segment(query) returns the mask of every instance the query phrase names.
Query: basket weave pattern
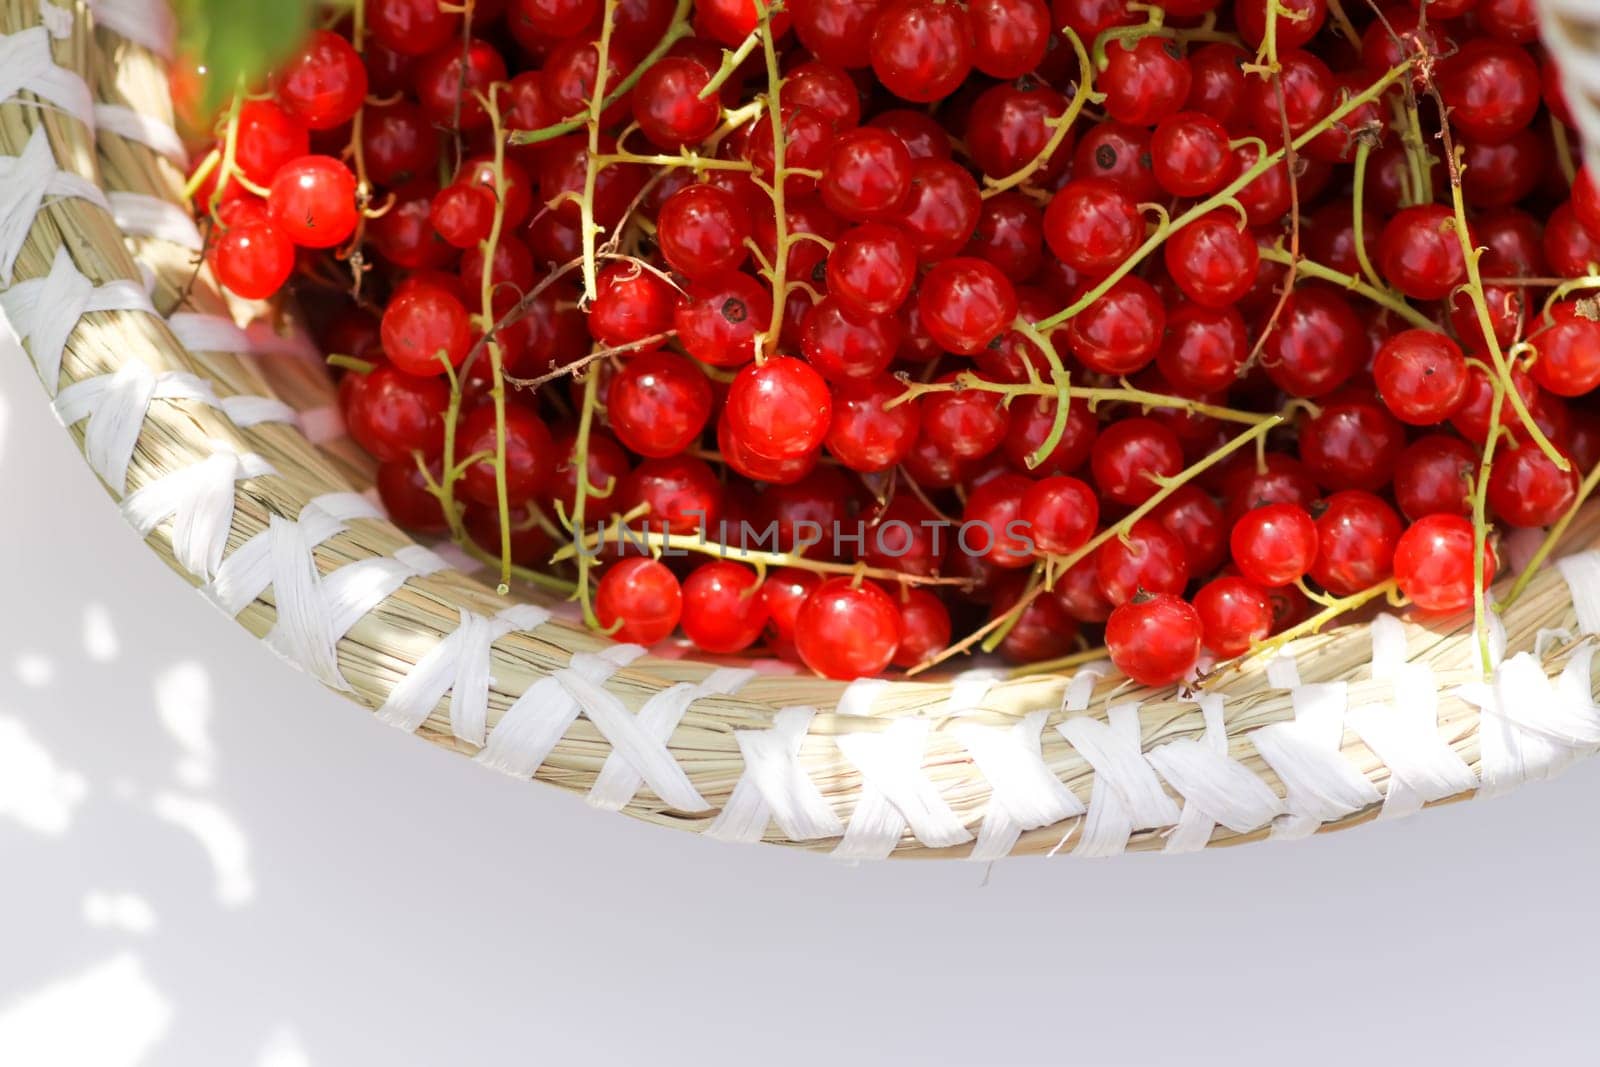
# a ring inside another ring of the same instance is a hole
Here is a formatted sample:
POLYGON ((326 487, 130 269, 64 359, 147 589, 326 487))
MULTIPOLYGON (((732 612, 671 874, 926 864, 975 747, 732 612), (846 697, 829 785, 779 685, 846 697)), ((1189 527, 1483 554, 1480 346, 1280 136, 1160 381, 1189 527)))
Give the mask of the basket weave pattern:
MULTIPOLYGON (((369 496, 369 466, 339 431, 331 386, 305 345, 260 328, 240 329, 208 272, 194 270, 201 238, 182 203, 183 161, 162 71, 171 20, 160 0, 0 0, 0 347, 35 366, 63 422, 128 519, 164 561, 290 662, 394 724, 503 772, 584 793, 592 804, 728 840, 792 843, 858 859, 917 854, 990 859, 1012 853, 1178 851, 1269 837, 1298 837, 1546 776, 1600 746, 1586 635, 1600 631, 1600 554, 1581 553, 1540 575, 1502 620, 1504 659, 1491 683, 1477 670, 1469 618, 1418 625, 1388 617, 1297 642, 1275 660, 1223 671, 1195 694, 1137 689, 1105 667, 1017 680, 974 671, 941 682, 835 682, 653 657, 585 632, 554 605, 503 598, 391 526, 369 496)), ((1572 545, 1600 541, 1600 523, 1588 515, 1573 525, 1572 545)))

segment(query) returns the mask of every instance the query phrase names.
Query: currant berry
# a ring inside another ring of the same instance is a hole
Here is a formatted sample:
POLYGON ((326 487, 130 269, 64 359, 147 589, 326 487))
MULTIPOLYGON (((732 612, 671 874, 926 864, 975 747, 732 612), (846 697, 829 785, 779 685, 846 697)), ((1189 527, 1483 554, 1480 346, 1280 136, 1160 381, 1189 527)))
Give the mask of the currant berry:
POLYGON ((1167 192, 1174 196, 1199 197, 1215 192, 1225 182, 1231 162, 1230 136, 1222 123, 1209 115, 1187 110, 1167 117, 1157 124, 1151 139, 1152 167, 1157 180, 1167 192))
POLYGON ((1391 576, 1395 549, 1404 528, 1402 520, 1390 505, 1374 494, 1357 490, 1337 492, 1329 497, 1316 521, 1318 552, 1309 574, 1324 589, 1336 596, 1349 596, 1379 584, 1391 576))
POLYGON ((953 93, 966 79, 971 69, 974 43, 972 24, 965 6, 941 3, 936 0, 900 0, 885 10, 873 27, 870 45, 871 66, 883 86, 900 98, 916 103, 931 103, 953 93))
POLYGON ((1116 668, 1137 684, 1154 687, 1176 684, 1192 673, 1198 661, 1203 635, 1202 622, 1195 608, 1178 596, 1160 594, 1129 601, 1113 611, 1107 623, 1105 637, 1107 650, 1116 668))
POLYGON ((711 415, 713 400, 711 385, 703 372, 689 359, 669 352, 658 351, 628 359, 610 380, 606 402, 607 416, 614 432, 625 446, 645 457, 666 457, 683 451, 699 437, 711 415))
POLYGON ((745 205, 732 193, 713 184, 690 184, 667 199, 658 213, 656 235, 662 254, 673 268, 691 279, 702 280, 740 268, 747 255, 746 241, 753 235, 750 217, 745 205))
POLYGON ((1199 590, 1193 598, 1193 606, 1201 621, 1203 646, 1222 659, 1231 659, 1244 654, 1270 634, 1273 622, 1272 604, 1266 592, 1245 579, 1234 576, 1225 576, 1213 580, 1199 590))
POLYGON ((469 315, 460 300, 445 289, 432 285, 417 285, 390 301, 383 315, 381 328, 384 350, 397 367, 407 373, 422 376, 443 374, 448 367, 458 367, 467 356, 471 343, 469 315))
POLYGON ((1028 487, 1023 496, 1020 515, 1041 552, 1068 555, 1082 548, 1092 537, 1098 525, 1099 503, 1091 487, 1080 479, 1068 476, 1046 477, 1028 487))
POLYGON ((826 435, 832 415, 832 397, 826 384, 813 368, 799 359, 780 357, 743 367, 729 387, 725 407, 731 430, 752 452, 771 459, 788 461, 818 450, 826 435))
POLYGON ((618 561, 606 569, 595 589, 595 613, 602 627, 618 641, 647 646, 654 645, 669 636, 677 627, 683 611, 683 594, 679 582, 668 567, 658 560, 646 557, 633 557, 618 561))
POLYGON ((876 22, 890 0, 794 0, 788 6, 792 16, 795 34, 806 48, 822 62, 849 69, 867 68, 872 64, 871 43, 876 22))
POLYGON ((658 148, 671 152, 683 147, 701 143, 715 131, 721 119, 722 103, 716 93, 702 100, 701 94, 709 83, 711 75, 704 65, 686 57, 668 56, 656 62, 641 77, 632 94, 632 106, 634 117, 647 139, 658 148))
POLYGON ((1544 451, 1532 443, 1520 443, 1496 454, 1488 484, 1488 503, 1502 520, 1514 527, 1531 528, 1550 526, 1566 514, 1577 499, 1579 475, 1575 465, 1563 472, 1544 451))
POLYGON ((623 477, 617 487, 617 510, 625 514, 642 507, 646 516, 644 522, 650 529, 671 534, 698 534, 704 529, 715 529, 723 516, 724 489, 712 468, 700 458, 680 454, 672 457, 645 460, 623 477))
POLYGON ((952 623, 949 610, 939 598, 925 589, 909 588, 901 591, 899 604, 902 636, 891 662, 893 666, 909 669, 929 660, 949 645, 952 634, 952 623))
POLYGON ((1376 491, 1388 485, 1405 442, 1404 427, 1375 399, 1363 394, 1343 395, 1321 405, 1318 411, 1302 425, 1300 435, 1300 455, 1307 469, 1320 484, 1332 490, 1358 489, 1376 491))
POLYGON ((269 185, 283 165, 308 154, 310 145, 309 133, 305 125, 277 103, 269 100, 245 100, 240 104, 236 142, 235 164, 246 178, 258 185, 269 185))
POLYGON ((1277 322, 1263 344, 1261 365, 1275 385, 1293 396, 1312 398, 1326 395, 1345 383, 1366 360, 1367 346, 1363 324, 1347 300, 1335 291, 1321 286, 1303 286, 1288 296, 1277 322))
POLYGON ((1532 377, 1545 389, 1559 396, 1574 397, 1585 395, 1600 386, 1600 322, 1587 317, 1572 304, 1560 304, 1554 310, 1555 324, 1534 334, 1529 340, 1537 352, 1537 358, 1531 368, 1532 377))
POLYGON ((827 259, 826 280, 828 292, 859 316, 889 315, 898 309, 910 294, 915 280, 917 258, 914 244, 905 234, 896 228, 881 223, 869 222, 857 226, 840 236, 827 259))
MULTIPOLYGON (((1068 108, 1066 97, 1048 86, 1030 78, 992 87, 981 94, 972 105, 966 124, 966 144, 972 160, 982 172, 993 178, 1003 178, 1031 165, 1043 154, 1056 130, 1055 125, 1068 108)), ((1032 175, 1043 184, 1053 182, 1065 169, 1071 157, 1071 136, 1066 136, 1032 175)))
MULTIPOLYGON (((1471 607, 1474 601, 1475 539, 1472 523, 1461 516, 1436 514, 1419 518, 1402 534, 1396 548, 1394 563, 1395 577, 1401 592, 1420 610, 1435 613, 1459 612, 1471 607)), ((1489 549, 1483 561, 1483 588, 1488 589, 1497 570, 1495 554, 1489 549)))
POLYGON ((981 200, 980 212, 965 253, 992 262, 1015 284, 1022 285, 1033 279, 1043 266, 1043 215, 1037 204, 1024 194, 1012 190, 981 200))
POLYGON ((825 441, 828 451, 848 468, 862 472, 885 471, 905 460, 915 442, 921 423, 921 409, 916 403, 906 402, 890 408, 889 403, 905 392, 904 386, 891 377, 884 375, 872 379, 842 382, 834 387, 832 418, 825 441))
POLYGON ((1094 442, 1091 463, 1094 479, 1103 497, 1116 503, 1132 507, 1144 503, 1161 488, 1160 479, 1175 477, 1183 468, 1182 447, 1173 431, 1162 423, 1147 417, 1120 419, 1106 426, 1094 442))
MULTIPOLYGON (((556 452, 548 427, 528 408, 515 402, 505 405, 503 433, 505 446, 504 480, 510 506, 525 504, 543 491, 551 468, 555 466, 556 452)), ((463 495, 479 503, 494 504, 498 501, 497 456, 501 431, 493 403, 483 403, 466 414, 457 433, 457 453, 463 457, 486 452, 489 457, 468 466, 459 484, 463 495)))
POLYGON ((272 219, 295 245, 311 248, 331 248, 348 239, 355 230, 358 220, 355 177, 344 164, 328 156, 307 155, 281 166, 271 185, 268 204, 272 219))
MULTIPOLYGON (((1000 394, 976 388, 967 388, 954 391, 930 393, 917 402, 922 406, 922 430, 919 442, 936 446, 947 455, 958 460, 977 460, 992 453, 1006 439, 1009 417, 1000 394)), ((941 383, 953 382, 956 376, 953 372, 936 379, 941 383)))
POLYGON ((1226 390, 1234 384, 1249 355, 1249 342, 1243 318, 1236 308, 1210 308, 1200 304, 1182 301, 1167 311, 1165 337, 1156 355, 1156 364, 1164 377, 1175 386, 1206 392, 1226 390))
POLYGON ((473 39, 464 51, 459 43, 453 42, 430 53, 419 60, 413 77, 417 100, 424 113, 435 125, 470 132, 489 126, 490 118, 480 99, 486 99, 493 85, 508 78, 504 59, 496 49, 485 41, 473 39))
POLYGON ((885 371, 895 357, 902 338, 902 327, 897 319, 888 317, 859 318, 830 296, 825 298, 806 311, 801 328, 800 348, 807 359, 820 374, 831 382, 871 379, 885 371))
POLYGON ((824 204, 838 216, 858 222, 893 214, 905 204, 911 193, 912 161, 905 144, 891 133, 872 127, 861 127, 845 133, 834 142, 818 183, 818 190, 824 204))
POLYGON ((312 130, 334 130, 351 120, 361 108, 368 91, 367 71, 354 47, 345 38, 326 30, 315 30, 295 55, 286 62, 276 78, 277 98, 289 112, 312 130))
POLYGON ((743 651, 759 639, 766 626, 769 617, 765 599, 760 594, 760 579, 751 567, 725 560, 718 560, 703 564, 695 569, 682 584, 683 606, 681 624, 685 635, 701 650, 714 655, 730 655, 743 651))
POLYGON ((231 226, 221 232, 208 252, 207 259, 220 282, 238 296, 252 300, 265 300, 280 290, 295 268, 295 250, 293 244, 280 227, 269 221, 263 220, 231 226))
POLYGON ((460 13, 440 7, 437 0, 367 0, 367 29, 386 48, 405 56, 415 57, 440 49, 460 37, 460 13))
POLYGON ((444 414, 449 404, 450 390, 441 378, 420 378, 404 373, 388 363, 381 363, 367 374, 350 373, 341 384, 340 396, 346 425, 352 438, 380 462, 412 462, 413 453, 420 453, 430 461, 442 453, 444 437, 444 414))
POLYGON ((984 202, 976 181, 966 169, 948 160, 928 159, 915 161, 911 168, 910 191, 906 202, 895 217, 895 221, 912 235, 920 261, 934 263, 960 254, 973 236, 983 209, 984 202))
POLYGON ((588 326, 595 340, 609 347, 630 345, 671 330, 678 301, 672 288, 656 274, 634 262, 619 261, 607 265, 597 277, 595 297, 590 306, 588 326))
POLYGON ((720 367, 741 367, 755 356, 760 339, 769 328, 773 309, 769 290, 749 275, 741 273, 725 273, 707 282, 690 284, 687 301, 680 301, 672 314, 679 342, 688 353, 701 362, 720 367))
POLYGON ((495 211, 495 197, 491 191, 481 186, 458 183, 446 187, 434 196, 430 209, 430 221, 434 229, 446 243, 461 249, 471 248, 488 239, 492 231, 495 211))
POLYGON ((1465 399, 1467 382, 1465 359, 1459 347, 1444 335, 1429 330, 1408 330, 1391 337, 1379 350, 1373 362, 1373 375, 1379 392, 1389 410, 1405 423, 1422 426, 1434 425, 1450 417, 1465 399))
POLYGON ((1235 565, 1247 579, 1268 588, 1292 584, 1308 572, 1316 558, 1318 547, 1318 533, 1315 521, 1304 509, 1293 505, 1276 504, 1250 510, 1236 522, 1230 537, 1230 549, 1235 565))
POLYGON ((1195 303, 1214 308, 1228 307, 1239 302, 1256 282, 1261 257, 1252 233, 1241 230, 1237 217, 1230 212, 1218 211, 1204 216, 1173 234, 1165 243, 1164 256, 1169 275, 1181 291, 1195 303))
POLYGON ((1439 300, 1446 296, 1465 279, 1465 261, 1453 211, 1445 206, 1431 204, 1402 209, 1385 226, 1379 245, 1379 268, 1390 283, 1406 295, 1416 300, 1439 300))
POLYGON ((1101 296, 1069 321, 1066 328, 1067 340, 1074 356, 1087 368, 1098 373, 1117 376, 1134 374, 1154 359, 1161 345, 1166 327, 1166 312, 1159 295, 1149 282, 1130 274, 1120 279, 1101 296))
POLYGON ((930 336, 949 352, 973 356, 1006 332, 1016 317, 1018 304, 1014 287, 999 269, 984 260, 962 257, 937 264, 922 280, 918 297, 918 307, 922 321, 930 336))
POLYGON ((1140 38, 1134 42, 1113 42, 1106 50, 1106 66, 1099 80, 1099 86, 1105 95, 1104 105, 1107 115, 1116 121, 1130 125, 1150 127, 1182 107, 1190 91, 1192 74, 1178 43, 1173 39, 1153 35, 1140 38))
POLYGON ((804 603, 795 622, 795 647, 804 664, 818 674, 841 681, 878 675, 891 663, 902 637, 900 612, 890 597, 870 581, 857 583, 845 576, 825 581, 804 603))
POLYGON ((1100 547, 1096 555, 1096 574, 1100 591, 1112 605, 1126 604, 1141 592, 1181 594, 1189 579, 1187 556, 1179 539, 1153 520, 1141 519, 1133 524, 1123 537, 1113 538, 1100 547))
POLYGON ((1527 50, 1515 44, 1485 36, 1478 36, 1465 41, 1458 51, 1440 64, 1438 76, 1439 91, 1450 111, 1450 122, 1473 138, 1492 143, 1504 141, 1530 124, 1538 110, 1541 100, 1539 68, 1527 50))
MULTIPOLYGON (((375 485, 385 512, 391 520, 401 527, 419 534, 441 534, 449 530, 440 499, 434 494, 424 473, 412 457, 406 458, 380 463, 375 474, 375 485)), ((431 468, 428 475, 437 480, 440 471, 431 468)))
POLYGON ((1127 259, 1144 239, 1145 224, 1136 202, 1125 190, 1107 179, 1079 178, 1062 187, 1047 205, 1043 220, 1044 239, 1058 259, 1090 278, 1104 275, 1127 259))

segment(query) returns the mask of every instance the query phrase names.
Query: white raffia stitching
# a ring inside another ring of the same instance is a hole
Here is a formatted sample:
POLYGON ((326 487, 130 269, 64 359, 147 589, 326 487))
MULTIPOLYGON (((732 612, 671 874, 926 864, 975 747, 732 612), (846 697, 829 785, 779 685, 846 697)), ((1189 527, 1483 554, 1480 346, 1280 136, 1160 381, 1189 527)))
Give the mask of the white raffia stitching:
POLYGON ((204 246, 203 239, 190 213, 180 206, 153 196, 129 192, 113 191, 108 194, 110 209, 117 224, 126 234, 163 240, 177 245, 189 251, 200 252, 204 246))
POLYGON ((147 294, 132 281, 118 280, 96 287, 77 270, 65 248, 61 247, 56 250, 49 273, 44 276, 19 282, 0 293, 0 308, 22 341, 26 342, 36 369, 49 394, 55 395, 59 386, 62 359, 68 339, 84 315, 91 312, 119 310, 155 314, 147 294))
MULTIPOLYGON (((530 777, 537 771, 581 713, 618 731, 627 729, 618 716, 627 716, 619 704, 583 703, 594 694, 584 683, 598 690, 616 672, 644 654, 644 648, 630 644, 616 644, 596 653, 578 652, 572 656, 567 667, 535 682, 509 707, 476 757, 482 764, 515 777, 530 777)), ((549 612, 541 612, 541 623, 549 618, 549 612)), ((646 749, 650 742, 635 738, 646 749)), ((617 699, 606 693, 610 701, 617 699)))
POLYGON ((492 643, 512 632, 536 628, 548 619, 547 611, 530 605, 515 605, 489 619, 463 609, 459 626, 429 649, 391 692, 376 714, 380 720, 411 732, 420 727, 447 692, 450 696, 450 722, 454 736, 482 746, 486 729, 492 643))
MULTIPOLYGON (((102 102, 94 104, 94 113, 99 133, 112 133, 148 148, 167 159, 182 170, 187 171, 190 165, 190 156, 177 132, 171 125, 122 105, 102 102)), ((50 0, 41 0, 48 5, 50 0)))
POLYGON ((770 730, 736 730, 735 735, 745 767, 726 804, 705 833, 709 838, 736 843, 761 842, 771 821, 789 841, 810 841, 839 837, 846 827, 804 768, 800 755, 816 711, 809 707, 787 707, 776 713, 770 730))
MULTIPOLYGON (((614 749, 607 757, 587 797, 589 804, 604 810, 619 810, 627 805, 641 785, 656 780, 676 779, 682 773, 665 744, 695 701, 708 697, 733 695, 756 675, 752 669, 719 668, 700 683, 680 683, 657 693, 646 702, 637 715, 637 727, 647 744, 643 749, 632 747, 624 749, 610 733, 606 734, 614 749)), ((705 801, 691 785, 684 794, 691 806, 675 804, 680 810, 692 811, 706 810, 705 801)), ((663 800, 673 805, 658 785, 650 786, 663 800)))
POLYGON ((84 450, 90 466, 119 497, 126 492, 126 477, 144 421, 153 400, 198 400, 215 406, 216 401, 210 383, 185 372, 166 372, 158 376, 137 358, 127 360, 115 373, 80 380, 63 389, 53 405, 59 417, 66 426, 88 418, 84 450))
POLYGON ((1408 662, 1405 632, 1400 620, 1386 614, 1375 617, 1370 627, 1373 644, 1372 672, 1374 679, 1391 683, 1394 698, 1388 703, 1351 708, 1347 715, 1348 724, 1389 769, 1390 777, 1381 815, 1388 818, 1419 812, 1424 804, 1469 791, 1478 785, 1470 767, 1439 734, 1437 684, 1433 670, 1424 662, 1408 662))
POLYGON ((208 581, 220 567, 235 509, 234 482, 277 473, 263 458, 253 454, 240 454, 223 450, 185 468, 167 474, 129 495, 122 503, 123 516, 145 537, 167 518, 172 520, 171 542, 175 560, 189 573, 208 581))
MULTIPOLYGON (((1000 858, 1012 852, 1022 832, 1050 825, 1085 812, 1083 802, 1051 771, 1042 756, 1041 736, 1049 712, 1040 710, 1027 714, 1015 724, 1001 728, 958 722, 954 731, 993 791, 969 859, 982 862, 1000 858)), ((956 678, 944 714, 957 720, 975 709, 993 683, 992 676, 969 674, 956 678)))
POLYGON ((176 21, 166 0, 91 0, 91 6, 97 24, 118 34, 166 59, 172 59, 176 30, 176 21))
POLYGON ((168 319, 168 324, 174 335, 189 352, 213 352, 235 354, 248 354, 254 351, 253 343, 245 331, 231 320, 221 316, 190 312, 174 312, 168 319))
MULTIPOLYGON (((42 126, 35 128, 19 156, 0 158, 0 284, 10 285, 14 278, 15 264, 47 196, 83 199, 109 211, 109 204, 103 192, 92 182, 76 174, 60 170, 52 153, 44 130, 42 126)), ((0 65, 5 60, 0 50, 0 65)))
POLYGON ((9 35, 0 35, 0 102, 11 102, 21 91, 27 91, 78 119, 92 129, 94 124, 92 98, 87 84, 79 73, 57 66, 52 55, 50 32, 41 24, 9 35))
POLYGON ((1249 736, 1257 751, 1283 782, 1286 793, 1285 806, 1288 813, 1274 822, 1272 834, 1275 838, 1293 839, 1312 835, 1322 823, 1337 820, 1380 802, 1383 798, 1369 780, 1343 754, 1344 719, 1347 705, 1347 686, 1344 681, 1296 686, 1291 693, 1295 719, 1258 728, 1249 736))
POLYGON ((1095 775, 1079 841, 1073 853, 1090 857, 1121 854, 1125 850, 1132 833, 1137 830, 1165 828, 1177 823, 1181 816, 1176 803, 1165 793, 1155 772, 1142 753, 1139 704, 1130 702, 1112 706, 1107 712, 1109 723, 1087 715, 1071 716, 1056 728, 1093 768, 1095 775))
POLYGON ((1228 740, 1225 726, 1224 699, 1220 694, 1203 694, 1196 697, 1206 728, 1201 740, 1179 739, 1157 747, 1146 755, 1149 762, 1183 799, 1181 818, 1167 837, 1165 851, 1173 853, 1191 852, 1206 847, 1218 823, 1239 834, 1254 831, 1284 812, 1283 802, 1260 778, 1228 754, 1228 740))

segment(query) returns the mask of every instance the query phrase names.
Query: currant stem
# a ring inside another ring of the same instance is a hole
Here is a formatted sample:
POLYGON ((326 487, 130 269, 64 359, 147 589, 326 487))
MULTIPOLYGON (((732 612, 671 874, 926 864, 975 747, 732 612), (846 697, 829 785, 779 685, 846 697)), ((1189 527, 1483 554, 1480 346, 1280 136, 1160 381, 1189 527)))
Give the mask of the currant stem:
POLYGON ((1329 282, 1351 291, 1393 312, 1420 329, 1436 330, 1437 326, 1433 321, 1411 306, 1400 296, 1390 290, 1376 287, 1353 275, 1344 273, 1303 257, 1295 257, 1280 248, 1264 248, 1259 252, 1263 260, 1286 264, 1296 261, 1300 275, 1329 282))
MULTIPOLYGON (((1285 159, 1286 147, 1259 157, 1255 164, 1216 194, 1191 208, 1164 226, 1159 226, 1133 254, 1069 307, 1034 325, 1038 330, 1049 331, 1085 310, 1165 243, 1171 235, 1233 200, 1239 192, 1285 159)), ((1291 142, 1295 150, 1302 148, 1347 115, 1374 99, 1410 71, 1412 63, 1408 60, 1391 69, 1366 89, 1350 98, 1291 142)))
POLYGON ((1063 114, 1050 121, 1053 127, 1047 142, 1037 155, 1020 169, 1000 179, 986 179, 981 195, 985 200, 1022 184, 1047 163, 1064 142, 1092 93, 1092 70, 1089 57, 1080 38, 1070 27, 1063 27, 1062 33, 1072 46, 1079 63, 1079 78, 1073 97, 1063 114))
MULTIPOLYGON (((604 98, 602 110, 614 104, 636 85, 647 70, 669 51, 675 43, 694 32, 688 20, 693 0, 678 0, 671 24, 662 38, 629 74, 618 81, 617 86, 604 98)), ((531 131, 515 131, 510 136, 511 145, 524 145, 540 143, 576 132, 584 128, 588 120, 587 115, 573 118, 554 125, 531 131)), ((603 71, 603 62, 598 70, 603 71)))

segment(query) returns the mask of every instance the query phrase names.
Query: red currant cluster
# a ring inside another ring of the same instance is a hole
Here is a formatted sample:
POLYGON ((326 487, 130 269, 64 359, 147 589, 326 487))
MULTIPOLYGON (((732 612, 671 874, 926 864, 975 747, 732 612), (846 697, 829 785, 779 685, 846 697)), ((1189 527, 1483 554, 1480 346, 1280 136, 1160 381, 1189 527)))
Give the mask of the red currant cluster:
POLYGON ((209 261, 238 296, 260 299, 291 283, 336 364, 349 432, 379 460, 377 486, 394 520, 418 532, 448 534, 488 563, 580 599, 593 626, 650 645, 680 631, 713 656, 762 648, 838 679, 925 666, 977 647, 1037 668, 1107 651, 1139 683, 1173 684, 1211 663, 1311 630, 1381 597, 1428 612, 1484 611, 1498 526, 1565 528, 1600 462, 1600 421, 1588 396, 1600 382, 1600 188, 1574 169, 1570 117, 1538 39, 1533 0, 1434 0, 1386 5, 1320 0, 678 0, 371 0, 309 40, 259 95, 233 105, 193 183, 214 224, 209 261))

